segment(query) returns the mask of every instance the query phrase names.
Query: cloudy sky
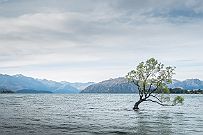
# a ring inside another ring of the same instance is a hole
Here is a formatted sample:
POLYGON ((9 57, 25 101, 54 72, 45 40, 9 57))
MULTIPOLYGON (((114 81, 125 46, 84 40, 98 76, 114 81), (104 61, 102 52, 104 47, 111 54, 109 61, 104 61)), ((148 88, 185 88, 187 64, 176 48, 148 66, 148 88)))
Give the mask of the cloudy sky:
POLYGON ((168 65, 176 66, 176 74, 175 78, 181 80, 189 78, 196 78, 203 79, 203 0, 0 0, 0 73, 5 74, 21 74, 38 78, 45 78, 60 81, 64 80, 74 82, 82 81, 83 82, 94 81, 98 82, 107 79, 123 76, 140 62, 149 58, 154 57, 165 64, 168 65))

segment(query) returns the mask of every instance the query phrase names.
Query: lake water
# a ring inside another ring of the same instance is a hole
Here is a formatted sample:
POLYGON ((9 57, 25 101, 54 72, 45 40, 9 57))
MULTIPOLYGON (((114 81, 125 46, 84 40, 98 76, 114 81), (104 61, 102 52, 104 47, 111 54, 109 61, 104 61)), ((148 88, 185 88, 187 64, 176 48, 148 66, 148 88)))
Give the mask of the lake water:
POLYGON ((166 107, 160 106, 154 103, 149 102, 141 103, 140 110, 136 112, 131 109, 139 95, 129 94, 52 94, 0 94, 0 135, 65 135, 63 134, 72 135, 112 134, 147 135, 173 135, 177 134, 188 135, 203 135, 203 95, 183 95, 185 99, 184 105, 180 106, 166 107))

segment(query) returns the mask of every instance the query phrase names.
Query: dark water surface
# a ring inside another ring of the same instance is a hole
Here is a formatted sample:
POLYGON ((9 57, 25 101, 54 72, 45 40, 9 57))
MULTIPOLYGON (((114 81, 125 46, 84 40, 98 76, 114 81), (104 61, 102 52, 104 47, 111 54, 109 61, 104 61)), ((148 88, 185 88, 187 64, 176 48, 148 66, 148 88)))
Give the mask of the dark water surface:
POLYGON ((140 111, 136 112, 131 110, 138 95, 130 94, 76 94, 74 95, 62 94, 2 94, 0 96, 0 135, 56 135, 71 134, 80 135, 103 134, 133 134, 172 135, 176 134, 189 135, 203 135, 203 95, 183 95, 185 98, 185 103, 183 106, 167 107, 163 107, 153 103, 145 103, 140 106, 140 111))

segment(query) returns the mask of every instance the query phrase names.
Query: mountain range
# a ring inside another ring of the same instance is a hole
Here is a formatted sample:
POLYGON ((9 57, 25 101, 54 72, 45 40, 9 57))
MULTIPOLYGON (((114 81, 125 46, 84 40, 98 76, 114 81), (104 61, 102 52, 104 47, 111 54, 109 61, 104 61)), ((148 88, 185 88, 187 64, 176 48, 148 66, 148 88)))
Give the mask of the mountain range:
MULTIPOLYGON (((138 93, 137 88, 134 84, 130 83, 123 77, 121 77, 113 79, 106 80, 98 83, 91 82, 83 83, 79 82, 73 83, 64 81, 60 82, 52 81, 53 80, 40 79, 36 79, 31 77, 27 77, 23 75, 20 74, 11 76, 12 75, 0 74, 0 89, 4 90, 12 91, 18 93, 138 93)), ((173 83, 169 85, 169 88, 180 88, 188 90, 192 90, 203 89, 203 81, 202 81, 198 79, 187 79, 183 81, 175 80, 173 80, 173 83)))
POLYGON ((80 88, 84 88, 83 89, 92 84, 93 84, 93 82, 83 83, 73 83, 62 81, 64 82, 59 82, 43 79, 36 79, 31 77, 27 77, 23 75, 20 74, 11 76, 12 75, 8 75, 0 74, 0 88, 11 90, 18 93, 79 93, 82 89, 80 88))
MULTIPOLYGON (((80 92, 83 93, 136 93, 138 92, 137 88, 134 84, 128 83, 127 79, 120 77, 121 78, 111 79, 94 84, 93 84, 89 86, 80 92)), ((198 79, 186 79, 188 80, 181 81, 177 80, 173 80, 173 83, 167 86, 170 88, 181 88, 187 90, 192 90, 203 89, 203 81, 202 81, 198 79)))

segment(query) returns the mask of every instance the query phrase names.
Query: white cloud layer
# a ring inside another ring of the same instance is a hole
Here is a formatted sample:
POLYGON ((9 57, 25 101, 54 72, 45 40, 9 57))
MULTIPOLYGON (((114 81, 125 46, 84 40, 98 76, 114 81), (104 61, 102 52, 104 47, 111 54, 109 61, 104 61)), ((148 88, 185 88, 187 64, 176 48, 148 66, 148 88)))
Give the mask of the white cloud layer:
POLYGON ((151 57, 154 57, 166 64, 173 65, 177 67, 176 79, 197 78, 203 79, 203 61, 202 59, 203 41, 202 37, 203 33, 203 2, 200 0, 139 0, 53 0, 34 0, 36 1, 20 0, 16 1, 10 0, 0 0, 0 62, 0 73, 15 74, 21 73, 30 76, 55 80, 80 81, 100 81, 104 79, 112 78, 125 75, 128 71, 132 69, 141 61, 151 57))

